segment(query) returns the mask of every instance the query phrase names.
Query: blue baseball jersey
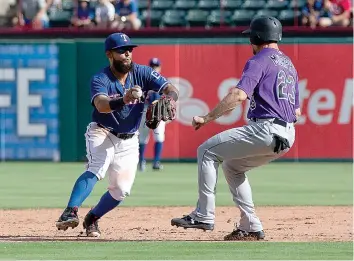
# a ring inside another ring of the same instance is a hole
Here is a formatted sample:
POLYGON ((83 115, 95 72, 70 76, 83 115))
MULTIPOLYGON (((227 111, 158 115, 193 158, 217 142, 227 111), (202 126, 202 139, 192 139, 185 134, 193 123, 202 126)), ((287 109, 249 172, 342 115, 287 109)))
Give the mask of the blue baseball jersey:
MULTIPOLYGON (((112 73, 109 66, 106 67, 100 72, 94 75, 91 81, 91 103, 94 107, 92 115, 92 121, 100 124, 109 129, 111 129, 118 133, 132 133, 138 130, 141 120, 144 107, 144 101, 134 104, 128 104, 123 107, 121 111, 114 111, 110 113, 100 113, 93 104, 94 98, 98 95, 105 95, 112 98, 117 97, 124 97, 124 88, 112 73)), ((129 73, 125 85, 127 90, 135 85, 139 85, 142 89, 145 98, 149 91, 162 92, 163 88, 169 83, 167 79, 149 67, 144 65, 134 64, 134 69, 129 73)))

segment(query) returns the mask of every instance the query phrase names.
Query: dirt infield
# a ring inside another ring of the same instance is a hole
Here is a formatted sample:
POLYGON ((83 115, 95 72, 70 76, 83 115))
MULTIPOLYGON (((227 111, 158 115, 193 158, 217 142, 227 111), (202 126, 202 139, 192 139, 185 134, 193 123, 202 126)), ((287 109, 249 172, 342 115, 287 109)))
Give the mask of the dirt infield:
MULTIPOLYGON (((190 213, 191 207, 144 207, 134 208, 122 207, 116 209, 105 216, 99 223, 102 233, 98 241, 165 241, 169 240, 192 241, 222 241, 224 235, 232 231, 234 223, 239 216, 239 210, 234 207, 217 207, 216 224, 214 232, 206 232, 197 230, 172 227, 169 222, 171 218, 190 213)), ((263 222, 267 241, 353 241, 353 207, 257 207, 257 213, 263 222)), ((58 231, 55 226, 55 222, 61 213, 62 209, 43 209, 39 210, 0 210, 0 241, 64 241, 93 240, 82 235, 82 223, 76 228, 65 231, 58 231)), ((89 209, 80 209, 79 213, 81 221, 89 209)))

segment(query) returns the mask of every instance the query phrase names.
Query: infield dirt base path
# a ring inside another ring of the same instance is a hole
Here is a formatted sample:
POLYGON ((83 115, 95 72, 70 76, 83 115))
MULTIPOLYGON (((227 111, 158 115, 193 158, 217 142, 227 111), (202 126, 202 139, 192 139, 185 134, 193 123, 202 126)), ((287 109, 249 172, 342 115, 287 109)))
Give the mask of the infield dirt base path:
MULTIPOLYGON (((171 218, 182 216, 191 212, 192 207, 121 207, 107 214, 99 223, 102 234, 100 238, 95 240, 106 241, 166 241, 170 240, 191 241, 222 241, 224 236, 233 230, 234 224, 239 219, 239 210, 235 207, 217 207, 215 230, 206 232, 200 230, 177 228, 170 225, 171 218)), ((292 241, 353 241, 353 209, 350 205, 342 207, 256 207, 257 213, 263 223, 267 241, 279 242, 292 241)), ((0 241, 61 241, 94 240, 83 235, 82 220, 89 209, 79 209, 80 223, 79 227, 65 231, 58 231, 55 226, 56 221, 62 212, 62 209, 42 209, 38 210, 0 210, 0 241)))

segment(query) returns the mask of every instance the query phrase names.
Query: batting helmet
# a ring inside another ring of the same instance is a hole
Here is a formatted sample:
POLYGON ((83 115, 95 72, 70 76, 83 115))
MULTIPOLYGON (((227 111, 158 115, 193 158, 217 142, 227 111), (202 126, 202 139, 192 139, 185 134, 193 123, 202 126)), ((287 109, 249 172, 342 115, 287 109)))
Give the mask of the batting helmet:
POLYGON ((244 34, 248 34, 250 37, 250 41, 252 44, 259 45, 266 43, 273 42, 279 42, 282 38, 282 26, 280 21, 274 17, 266 16, 257 16, 251 21, 250 28, 242 32, 244 34))

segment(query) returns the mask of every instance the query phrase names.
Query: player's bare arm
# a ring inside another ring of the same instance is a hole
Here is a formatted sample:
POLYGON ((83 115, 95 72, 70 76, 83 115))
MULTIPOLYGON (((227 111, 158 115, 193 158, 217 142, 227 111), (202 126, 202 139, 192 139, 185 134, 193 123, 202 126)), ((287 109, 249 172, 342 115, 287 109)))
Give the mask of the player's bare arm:
POLYGON ((178 99, 179 93, 178 89, 174 86, 171 84, 169 82, 163 90, 163 94, 170 96, 175 100, 173 101, 177 101, 178 99))
POLYGON ((296 123, 301 115, 301 109, 299 108, 295 110, 296 119, 296 123))
POLYGON ((231 111, 236 108, 237 104, 238 105, 247 99, 247 94, 242 90, 238 88, 232 88, 229 92, 212 111, 207 114, 207 115, 200 117, 197 116, 193 118, 193 122, 192 123, 193 127, 197 130, 204 125, 212 121, 213 121, 226 113, 231 111))
POLYGON ((141 86, 134 86, 134 87, 128 90, 126 94, 122 97, 116 98, 109 98, 108 96, 104 95, 100 95, 96 96, 94 100, 94 104, 97 109, 100 113, 111 113, 112 111, 121 110, 125 104, 128 104, 136 101, 137 99, 133 96, 133 92, 141 90, 141 86))

